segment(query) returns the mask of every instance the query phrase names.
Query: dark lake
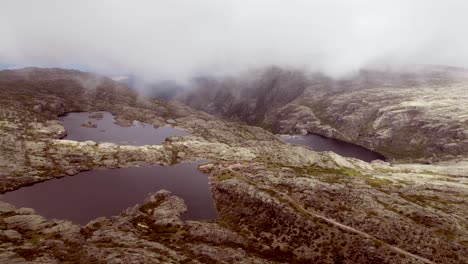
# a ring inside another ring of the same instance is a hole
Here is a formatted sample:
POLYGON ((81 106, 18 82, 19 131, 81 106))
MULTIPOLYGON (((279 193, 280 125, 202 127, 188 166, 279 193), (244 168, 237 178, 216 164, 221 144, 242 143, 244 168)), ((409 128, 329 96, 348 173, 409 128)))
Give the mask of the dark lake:
POLYGON ((156 165, 117 169, 101 169, 80 173, 76 175, 52 180, 26 187, 0 195, 0 200, 10 203, 18 207, 29 207, 35 209, 37 213, 48 218, 65 219, 84 225, 96 217, 118 215, 122 210, 143 202, 149 194, 165 189, 184 199, 189 211, 183 215, 183 219, 198 220, 214 220, 217 216, 208 181, 208 177, 197 169, 198 163, 185 163, 172 166, 160 166, 156 165))
POLYGON ((70 113, 60 118, 60 122, 65 128, 67 132, 65 139, 80 141, 92 140, 99 143, 104 142, 114 143, 124 145, 152 145, 162 143, 167 137, 174 136, 185 136, 189 134, 186 131, 179 129, 166 126, 155 128, 152 125, 134 121, 132 126, 124 127, 118 125, 114 123, 115 120, 113 114, 106 112, 82 112, 78 113, 70 113))
POLYGON ((316 151, 331 151, 345 157, 351 157, 363 160, 367 162, 370 162, 374 160, 385 160, 385 157, 377 153, 360 146, 339 140, 329 138, 313 134, 309 134, 302 136, 298 135, 290 136, 281 136, 281 139, 289 143, 294 144, 303 145, 307 146, 316 151))
MULTIPOLYGON (((49 218, 67 219, 79 224, 85 224, 96 217, 118 215, 122 210, 143 202, 149 194, 165 189, 184 199, 189 211, 183 215, 183 219, 200 220, 216 219, 217 215, 208 181, 208 177, 197 169, 198 163, 186 163, 173 166, 165 166, 151 165, 140 167, 113 169, 101 169, 79 173, 74 176, 51 180, 9 192, 0 196, 0 200, 10 203, 18 207, 29 207, 35 209, 37 213, 49 218)), ((106 142, 129 145, 149 145, 162 143, 167 137, 189 135, 185 131, 167 126, 155 128, 151 125, 134 121, 131 127, 123 127, 115 124, 113 115, 107 112, 81 113, 70 113, 60 119, 67 132, 65 139, 80 141, 91 140, 97 142, 106 142)))

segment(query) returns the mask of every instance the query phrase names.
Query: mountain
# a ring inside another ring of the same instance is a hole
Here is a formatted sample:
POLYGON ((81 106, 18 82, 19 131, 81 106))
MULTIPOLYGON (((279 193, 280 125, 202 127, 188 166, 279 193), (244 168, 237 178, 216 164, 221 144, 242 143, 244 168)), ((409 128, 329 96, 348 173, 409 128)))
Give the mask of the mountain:
POLYGON ((468 154, 468 96, 468 70, 451 67, 417 65, 390 69, 363 70, 352 76, 340 79, 332 79, 319 74, 276 68, 271 68, 242 75, 235 78, 205 79, 198 82, 195 87, 179 97, 180 101, 190 106, 227 119, 246 122, 251 125, 260 126, 274 133, 304 134, 309 133, 322 135, 364 146, 392 159, 403 161, 426 162, 466 158, 468 154))
POLYGON ((165 100, 170 100, 174 98, 185 90, 185 87, 181 85, 175 81, 168 80, 154 81, 146 81, 133 75, 121 75, 111 77, 112 80, 122 83, 128 86, 128 87, 149 98, 165 100))
MULTIPOLYGON (((370 78, 364 88, 356 83, 361 77, 338 82, 322 76, 274 68, 259 72, 247 79, 212 80, 200 79, 200 95, 195 89, 182 100, 217 115, 210 114, 174 101, 167 102, 141 96, 126 85, 99 75, 72 70, 29 68, 17 70, 0 71, 0 192, 4 192, 60 177, 72 177, 80 172, 100 168, 120 168, 151 164, 171 165, 192 160, 206 160, 199 169, 207 175, 219 218, 211 221, 190 221, 180 217, 186 209, 183 200, 166 191, 155 190, 147 199, 113 217, 101 217, 81 226, 68 221, 48 219, 27 208, 18 208, 0 201, 0 263, 11 263, 182 263, 466 263, 468 254, 467 237, 468 160, 453 150, 437 157, 447 160, 430 164, 376 161, 369 163, 356 159, 343 157, 331 152, 316 152, 307 147, 283 143, 273 132, 318 132, 328 125, 333 137, 341 133, 349 137, 356 135, 354 128, 373 122, 368 131, 380 131, 379 125, 392 124, 397 129, 427 118, 426 124, 415 124, 416 131, 400 138, 398 131, 388 134, 387 148, 397 149, 410 139, 438 141, 421 144, 421 149, 452 140, 452 132, 466 127, 465 105, 455 105, 463 100, 465 83, 446 78, 446 71, 426 88, 428 80, 413 90, 413 82, 394 90, 383 84, 373 85, 380 73, 362 73, 370 78), (174 126, 189 132, 189 136, 169 138, 161 145, 129 146, 85 141, 61 140, 67 130, 57 121, 60 116, 73 111, 108 111, 115 115, 117 123, 128 126, 135 120, 156 126, 174 126), (419 131, 433 131, 438 124, 445 124, 445 132, 431 137, 419 131), (385 112, 370 120, 363 111, 375 107, 385 112), (408 119, 394 117, 400 112, 407 113, 408 119), (424 100, 435 103, 425 109, 424 100), (452 119, 437 120, 448 115, 450 111, 452 119), (360 118, 345 120, 360 113, 360 118), (420 113, 421 109, 438 112, 420 113), (344 119, 334 118, 340 112, 344 119), (333 91, 327 88, 332 84, 336 86, 333 91)), ((370 134, 355 137, 364 145, 370 134)), ((410 160, 413 154, 401 152, 402 158, 410 160)), ((415 156, 430 163, 425 155, 415 156)))

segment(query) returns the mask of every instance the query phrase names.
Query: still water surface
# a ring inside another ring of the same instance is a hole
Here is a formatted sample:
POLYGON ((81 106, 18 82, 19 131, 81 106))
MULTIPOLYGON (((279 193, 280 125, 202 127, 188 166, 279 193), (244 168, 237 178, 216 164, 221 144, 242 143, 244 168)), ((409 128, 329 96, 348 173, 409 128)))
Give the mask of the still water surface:
POLYGON ((336 153, 342 156, 355 158, 370 162, 374 160, 385 160, 385 157, 377 153, 360 146, 339 140, 328 138, 321 136, 313 134, 309 134, 302 136, 281 136, 281 139, 288 143, 307 146, 316 151, 331 151, 336 153))
MULTIPOLYGON (((173 166, 161 166, 155 165, 139 167, 115 169, 99 169, 80 173, 72 177, 66 177, 45 182, 26 187, 0 195, 0 200, 10 203, 18 207, 27 207, 34 208, 36 212, 48 218, 67 219, 79 224, 85 224, 96 217, 117 215, 123 210, 145 200, 149 194, 165 189, 184 199, 189 211, 183 215, 184 219, 200 220, 215 219, 217 216, 208 181, 208 177, 197 169, 198 163, 187 163, 173 166)), ((122 127, 114 124, 114 117, 109 112, 102 112, 102 117, 93 113, 85 112, 81 113, 70 113, 60 119, 67 132, 65 139, 81 141, 92 140, 96 142, 108 142, 135 145, 159 144, 171 136, 184 136, 189 134, 182 130, 169 127, 154 128, 152 125, 136 122, 130 127, 122 127)))
POLYGON ((147 197, 149 193, 154 193, 161 189, 165 189, 184 199, 189 211, 183 215, 183 219, 200 220, 208 220, 215 219, 217 215, 210 189, 207 176, 198 170, 196 163, 185 163, 172 166, 160 166, 156 165, 117 169, 99 169, 80 173, 74 176, 51 180, 6 193, 0 196, 0 200, 10 203, 18 207, 27 207, 34 208, 38 214, 50 218, 67 219, 79 224, 85 224, 96 217, 118 215, 121 211, 136 204, 141 204, 147 197))
POLYGON ((70 113, 62 117, 60 121, 67 131, 66 139, 81 141, 91 140, 99 143, 104 142, 114 143, 124 145, 138 145, 136 146, 159 144, 163 142, 167 137, 174 136, 185 136, 189 134, 186 131, 179 129, 166 126, 155 128, 152 125, 134 121, 132 126, 128 127, 123 127, 114 123, 115 121, 114 117, 111 113, 105 112, 95 112, 91 113, 87 112, 81 112, 79 113, 70 113), (92 116, 98 114, 102 114, 102 118, 92 118, 92 116), (84 124, 88 124, 88 126, 84 126, 84 124))

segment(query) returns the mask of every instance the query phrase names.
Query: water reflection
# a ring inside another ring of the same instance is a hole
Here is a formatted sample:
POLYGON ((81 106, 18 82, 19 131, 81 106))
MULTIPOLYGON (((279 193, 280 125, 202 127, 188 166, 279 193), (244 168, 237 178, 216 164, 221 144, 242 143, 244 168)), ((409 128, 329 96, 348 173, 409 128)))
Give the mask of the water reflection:
POLYGON ((153 193, 161 189, 165 189, 184 199, 189 211, 183 215, 183 219, 200 220, 206 220, 215 219, 217 216, 208 181, 208 176, 199 171, 196 163, 186 163, 172 166, 160 166, 156 165, 139 167, 116 169, 101 169, 79 173, 72 177, 66 177, 48 181, 9 192, 0 196, 0 200, 10 203, 18 207, 28 207, 33 208, 40 214, 48 218, 67 219, 80 224, 85 224, 96 217, 117 215, 126 208, 143 202, 149 193, 153 193))
POLYGON ((336 153, 342 156, 355 158, 370 162, 374 160, 385 160, 385 157, 377 153, 360 146, 356 145, 346 142, 317 135, 313 134, 309 134, 302 136, 281 136, 281 139, 289 143, 294 144, 303 145, 307 146, 316 151, 331 151, 336 153))
POLYGON ((134 121, 132 126, 124 127, 114 124, 115 120, 113 115, 107 112, 82 112, 80 113, 70 113, 62 117, 60 121, 67 131, 66 139, 81 141, 91 140, 97 142, 107 142, 125 145, 138 145, 136 146, 147 145, 160 144, 167 138, 171 136, 185 136, 189 134, 186 131, 179 129, 166 126, 155 128, 152 125, 134 121))

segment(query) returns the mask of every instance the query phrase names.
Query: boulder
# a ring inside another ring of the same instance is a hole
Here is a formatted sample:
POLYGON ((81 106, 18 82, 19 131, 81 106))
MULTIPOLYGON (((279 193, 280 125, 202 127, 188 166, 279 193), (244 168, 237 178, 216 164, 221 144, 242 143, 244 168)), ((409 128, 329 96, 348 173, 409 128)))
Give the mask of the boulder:
POLYGON ((37 230, 42 229, 50 225, 46 218, 43 217, 38 215, 15 215, 10 217, 4 218, 4 222, 10 227, 17 229, 28 230, 37 230))

